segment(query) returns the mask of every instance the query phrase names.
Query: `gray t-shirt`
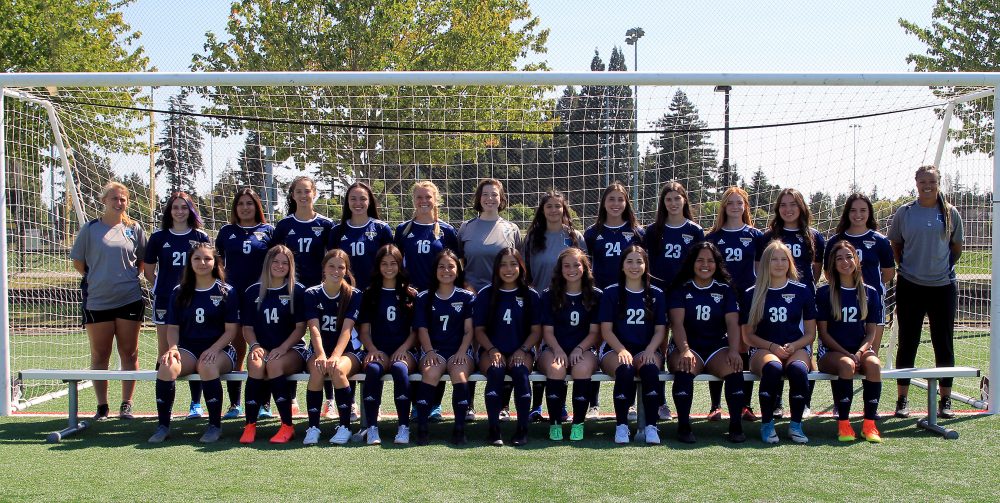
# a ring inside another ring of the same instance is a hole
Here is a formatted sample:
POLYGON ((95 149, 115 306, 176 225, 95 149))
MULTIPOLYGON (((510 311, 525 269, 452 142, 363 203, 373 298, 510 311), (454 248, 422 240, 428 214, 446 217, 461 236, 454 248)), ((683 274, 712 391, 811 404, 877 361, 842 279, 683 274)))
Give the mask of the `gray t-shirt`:
POLYGON ((83 292, 84 308, 88 310, 106 310, 120 307, 143 299, 139 279, 139 261, 144 256, 147 238, 140 224, 135 222, 128 226, 123 223, 111 227, 97 219, 89 222, 82 227, 75 241, 70 254, 71 259, 85 262, 86 270, 81 286, 83 292))
POLYGON ((955 281, 955 272, 950 260, 950 243, 964 243, 964 233, 962 219, 957 209, 953 205, 950 211, 951 215, 952 231, 950 240, 944 240, 944 220, 938 206, 927 208, 913 202, 899 207, 890 224, 888 238, 892 243, 903 243, 903 252, 898 271, 901 276, 916 284, 926 286, 943 286, 955 281))
POLYGON ((484 220, 475 217, 463 223, 458 230, 458 235, 461 254, 465 262, 465 279, 475 292, 492 283, 493 263, 496 256, 503 248, 514 247, 520 250, 522 240, 519 228, 513 223, 501 217, 494 221, 484 220))
MULTIPOLYGON (((522 252, 525 258, 532 277, 532 284, 539 293, 550 287, 559 253, 573 245, 568 231, 563 230, 554 232, 545 232, 545 248, 541 250, 533 250, 530 236, 525 239, 522 252)), ((577 242, 576 246, 586 253, 586 244, 581 232, 573 230, 577 242)))

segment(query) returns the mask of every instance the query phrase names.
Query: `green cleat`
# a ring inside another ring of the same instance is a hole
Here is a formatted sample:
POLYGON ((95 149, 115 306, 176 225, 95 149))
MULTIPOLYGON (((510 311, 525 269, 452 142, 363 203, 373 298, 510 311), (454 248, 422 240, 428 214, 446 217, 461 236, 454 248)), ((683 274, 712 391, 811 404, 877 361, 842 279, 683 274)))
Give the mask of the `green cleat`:
POLYGON ((550 425, 549 432, 549 439, 553 441, 563 441, 563 432, 562 425, 556 424, 552 424, 554 425, 550 425))
POLYGON ((570 439, 572 441, 582 441, 584 438, 584 423, 576 423, 571 426, 570 439))

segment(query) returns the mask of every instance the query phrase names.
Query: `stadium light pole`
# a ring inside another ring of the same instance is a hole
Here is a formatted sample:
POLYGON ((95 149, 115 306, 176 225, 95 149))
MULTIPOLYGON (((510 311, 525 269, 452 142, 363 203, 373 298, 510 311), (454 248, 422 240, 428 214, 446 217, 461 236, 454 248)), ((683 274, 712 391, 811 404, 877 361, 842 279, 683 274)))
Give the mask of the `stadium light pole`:
POLYGON ((853 148, 852 171, 853 175, 852 177, 853 191, 858 192, 858 187, 856 177, 856 166, 857 144, 857 135, 858 129, 862 127, 860 124, 855 123, 848 126, 852 129, 853 135, 853 148))
MULTIPOLYGON (((633 204, 638 204, 638 199, 639 191, 638 187, 639 183, 639 160, 638 137, 638 117, 637 113, 638 85, 635 83, 633 95, 633 144, 632 149, 634 158, 633 159, 633 204)), ((626 43, 633 46, 634 50, 634 62, 633 71, 637 71, 637 43, 640 38, 644 36, 644 30, 640 27, 627 29, 626 36, 626 43)))
POLYGON ((733 86, 725 85, 714 86, 714 92, 724 92, 724 149, 722 165, 722 176, 721 185, 726 188, 735 183, 730 180, 729 156, 730 146, 730 93, 733 86))

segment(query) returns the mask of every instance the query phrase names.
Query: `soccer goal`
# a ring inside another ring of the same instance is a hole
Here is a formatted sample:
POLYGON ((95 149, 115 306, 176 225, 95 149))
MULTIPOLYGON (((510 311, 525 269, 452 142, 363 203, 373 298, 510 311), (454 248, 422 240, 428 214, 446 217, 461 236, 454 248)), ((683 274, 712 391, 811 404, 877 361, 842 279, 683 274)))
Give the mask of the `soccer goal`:
MULTIPOLYGON (((250 185, 262 196, 269 222, 284 216, 286 184, 295 176, 306 173, 317 180, 320 190, 317 212, 338 218, 343 188, 356 179, 370 183, 378 194, 382 218, 394 225, 412 216, 410 189, 414 181, 431 180, 441 189, 440 217, 456 225, 474 215, 471 196, 479 179, 493 176, 503 182, 511 204, 502 215, 527 230, 541 195, 553 188, 568 196, 578 230, 595 223, 601 190, 614 180, 626 184, 641 224, 654 221, 658 191, 666 181, 678 180, 688 189, 697 221, 707 229, 713 225, 724 188, 740 184, 750 193, 755 227, 766 228, 776 192, 785 187, 797 187, 807 198, 817 230, 831 236, 847 194, 858 190, 872 197, 881 233, 898 206, 913 199, 915 168, 936 163, 944 174, 942 190, 964 217, 965 251, 958 268, 960 299, 955 341, 958 365, 979 367, 999 380, 1000 337, 991 336, 991 300, 996 294, 998 271, 993 265, 998 207, 993 201, 1000 166, 996 158, 997 74, 949 73, 875 74, 747 74, 422 72, 342 73, 30 74, 0 75, 0 170, 4 187, 0 223, 7 250, 0 260, 2 335, 0 414, 35 404, 63 388, 60 383, 16 382, 17 371, 28 368, 88 368, 90 347, 80 323, 80 282, 68 254, 80 224, 101 214, 100 189, 110 178, 125 183, 131 190, 130 214, 150 233, 158 228, 164 200, 173 189, 194 194, 210 237, 226 222, 235 189, 250 185)), ((979 383, 956 381, 956 391, 974 407, 995 406, 979 383)), ((147 322, 140 338, 141 366, 151 368, 156 349, 155 335, 147 322)), ((917 365, 933 366, 929 337, 925 335, 917 365)), ((891 324, 880 353, 887 364, 892 362, 891 324)))

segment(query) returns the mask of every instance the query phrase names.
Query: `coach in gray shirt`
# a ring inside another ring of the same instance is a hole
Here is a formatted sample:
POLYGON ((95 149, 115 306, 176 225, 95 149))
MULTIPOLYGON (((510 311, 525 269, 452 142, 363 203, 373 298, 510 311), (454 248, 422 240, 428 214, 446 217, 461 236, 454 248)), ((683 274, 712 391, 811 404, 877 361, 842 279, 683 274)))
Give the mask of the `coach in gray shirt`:
POLYGON ((492 282, 493 265, 496 256, 503 248, 512 247, 520 250, 522 241, 520 231, 517 225, 499 216, 499 212, 507 207, 507 197, 502 185, 497 179, 484 179, 478 184, 474 197, 474 208, 480 215, 463 223, 458 230, 460 253, 465 263, 465 280, 477 292, 492 282))
POLYGON ((530 273, 531 283, 540 293, 549 287, 554 274, 559 273, 555 268, 559 254, 568 247, 576 247, 586 252, 586 245, 581 233, 573 227, 568 204, 564 196, 559 191, 551 190, 542 196, 532 222, 528 229, 524 243, 523 254, 530 273))
MULTIPOLYGON (((962 219, 957 209, 946 201, 939 188, 940 172, 935 166, 922 166, 916 172, 917 200, 899 208, 892 219, 888 235, 898 267, 899 278, 896 289, 896 301, 898 321, 898 345, 895 364, 896 368, 913 368, 925 316, 929 319, 931 340, 937 366, 953 366, 955 362, 953 341, 957 302, 957 288, 954 267, 961 255, 964 238, 962 219)), ((939 417, 949 418, 954 416, 951 405, 952 378, 940 380, 941 397, 938 412, 939 417)), ((896 417, 909 417, 908 398, 909 379, 899 379, 897 383, 898 396, 895 413, 896 417)))

